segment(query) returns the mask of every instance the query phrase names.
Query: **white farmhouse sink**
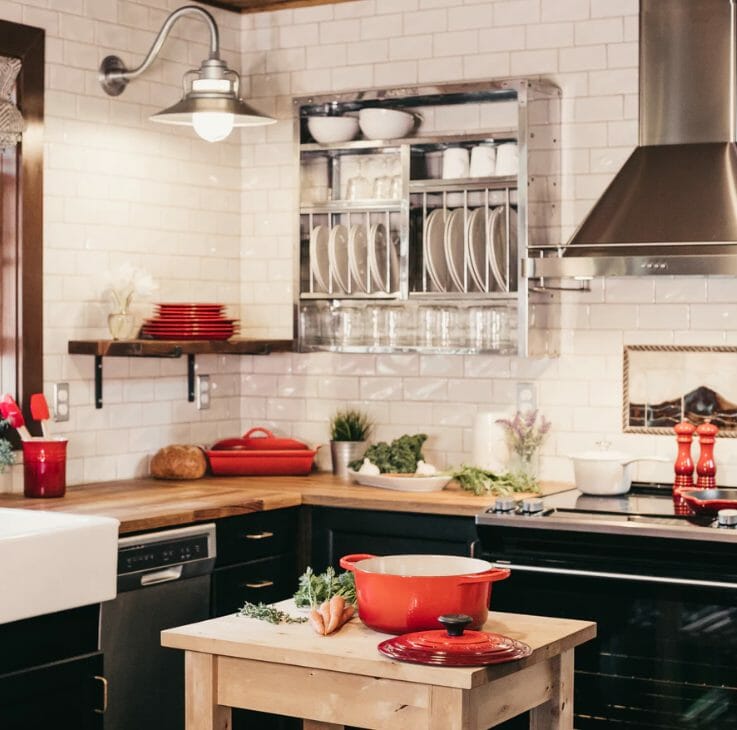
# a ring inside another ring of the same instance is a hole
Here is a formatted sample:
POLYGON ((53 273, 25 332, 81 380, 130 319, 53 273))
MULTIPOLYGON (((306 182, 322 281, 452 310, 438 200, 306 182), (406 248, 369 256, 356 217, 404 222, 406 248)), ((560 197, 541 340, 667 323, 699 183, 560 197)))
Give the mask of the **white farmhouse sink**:
POLYGON ((33 510, 0 508, 0 624, 26 618, 108 600, 116 596, 117 548, 119 522, 112 518, 33 510))

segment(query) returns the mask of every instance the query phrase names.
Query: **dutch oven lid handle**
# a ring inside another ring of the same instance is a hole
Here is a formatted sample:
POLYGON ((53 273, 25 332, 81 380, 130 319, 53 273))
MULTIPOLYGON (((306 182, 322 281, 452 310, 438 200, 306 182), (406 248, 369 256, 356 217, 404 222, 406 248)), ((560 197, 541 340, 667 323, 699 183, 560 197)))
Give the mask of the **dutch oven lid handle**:
POLYGON ((355 568, 355 563, 367 559, 375 558, 376 556, 372 554, 364 554, 360 553, 358 554, 352 554, 341 557, 339 561, 340 568, 353 572, 355 568))
POLYGON ((438 616, 438 620, 446 629, 448 636, 453 637, 462 636, 466 627, 472 623, 473 619, 471 616, 464 614, 447 614, 438 616))
POLYGON ((274 439, 275 438, 273 433, 267 429, 263 427, 254 427, 245 433, 243 437, 245 439, 251 437, 255 433, 262 433, 268 438, 274 439))

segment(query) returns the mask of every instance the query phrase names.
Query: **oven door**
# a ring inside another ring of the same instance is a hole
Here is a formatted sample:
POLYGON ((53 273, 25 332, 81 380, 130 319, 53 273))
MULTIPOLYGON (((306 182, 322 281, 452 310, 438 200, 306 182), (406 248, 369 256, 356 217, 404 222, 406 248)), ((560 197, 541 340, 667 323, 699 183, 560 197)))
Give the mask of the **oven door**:
MULTIPOLYGON (((505 560, 496 555, 484 555, 498 565, 511 568, 511 578, 494 586, 491 609, 596 621, 597 638, 577 648, 574 709, 577 730, 616 728, 647 730, 688 730, 737 728, 737 583, 708 578, 708 566, 702 566, 702 577, 652 574, 633 564, 634 572, 628 572, 626 560, 593 561, 581 558, 575 566, 570 556, 563 562, 559 551, 555 559, 524 560, 521 555, 505 560)), ((572 546, 577 540, 569 535, 572 546)))

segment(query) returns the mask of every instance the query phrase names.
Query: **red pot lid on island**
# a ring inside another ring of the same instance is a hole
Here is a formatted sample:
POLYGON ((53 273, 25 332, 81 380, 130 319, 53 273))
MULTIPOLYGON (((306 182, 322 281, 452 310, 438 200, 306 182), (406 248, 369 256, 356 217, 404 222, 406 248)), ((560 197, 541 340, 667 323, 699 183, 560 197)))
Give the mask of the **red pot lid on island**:
POLYGON ((480 631, 463 631, 472 621, 472 617, 461 614, 449 614, 437 618, 447 629, 415 632, 394 637, 379 644, 377 649, 387 657, 400 661, 439 666, 480 666, 508 662, 529 656, 533 651, 527 644, 496 633, 480 631))

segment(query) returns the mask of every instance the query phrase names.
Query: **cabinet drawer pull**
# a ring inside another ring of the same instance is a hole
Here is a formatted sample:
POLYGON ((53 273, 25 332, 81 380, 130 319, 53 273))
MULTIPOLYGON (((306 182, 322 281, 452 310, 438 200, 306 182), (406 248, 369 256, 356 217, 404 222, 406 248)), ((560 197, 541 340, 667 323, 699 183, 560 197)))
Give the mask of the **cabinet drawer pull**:
POLYGON ((244 536, 245 539, 252 540, 260 540, 270 538, 274 536, 273 532, 266 531, 262 531, 257 533, 246 533, 244 536))
POLYGON ((94 712, 98 714, 103 714, 107 711, 108 705, 108 680, 103 676, 95 675, 94 679, 99 681, 102 683, 103 693, 103 701, 102 708, 94 708, 94 712))
POLYGON ((244 587, 252 589, 260 589, 270 587, 274 585, 274 582, 271 580, 265 579, 260 581, 252 582, 248 582, 244 584, 244 587))

